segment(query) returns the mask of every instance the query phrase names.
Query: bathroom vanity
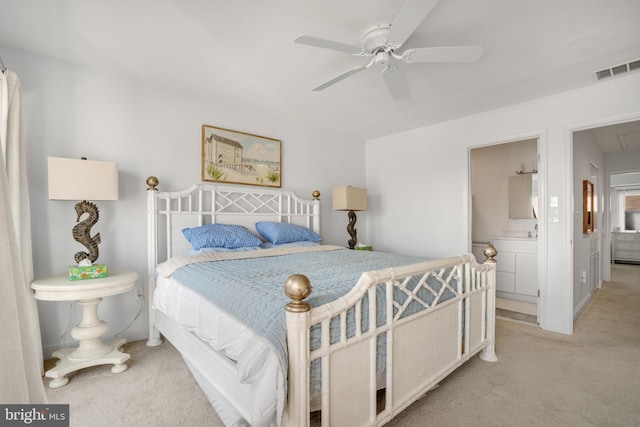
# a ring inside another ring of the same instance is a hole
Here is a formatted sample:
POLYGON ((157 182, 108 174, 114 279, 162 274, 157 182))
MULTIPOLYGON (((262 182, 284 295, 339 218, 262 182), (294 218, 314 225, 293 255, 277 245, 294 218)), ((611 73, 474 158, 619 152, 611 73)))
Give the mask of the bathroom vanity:
POLYGON ((538 243, 536 238, 499 237, 493 239, 493 244, 497 251, 496 292, 497 297, 531 303, 537 303, 538 295, 538 274, 537 263, 538 243))

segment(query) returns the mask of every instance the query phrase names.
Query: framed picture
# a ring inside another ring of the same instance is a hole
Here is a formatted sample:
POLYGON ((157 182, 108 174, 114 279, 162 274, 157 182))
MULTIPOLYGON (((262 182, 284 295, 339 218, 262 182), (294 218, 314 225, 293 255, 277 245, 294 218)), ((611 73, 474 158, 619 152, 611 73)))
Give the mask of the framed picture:
POLYGON ((281 141, 274 139, 232 130, 202 125, 202 180, 205 181, 273 187, 281 188, 281 141))
POLYGON ((594 232, 595 228, 595 205, 594 184, 587 180, 583 180, 583 234, 590 234, 594 232))

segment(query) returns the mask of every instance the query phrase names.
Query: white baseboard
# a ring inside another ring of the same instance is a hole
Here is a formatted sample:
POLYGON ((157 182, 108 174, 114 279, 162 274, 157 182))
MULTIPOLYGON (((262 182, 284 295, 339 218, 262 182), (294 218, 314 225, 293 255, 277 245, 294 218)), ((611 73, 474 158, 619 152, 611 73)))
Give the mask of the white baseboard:
POLYGON ((575 321, 591 302, 592 300, 592 294, 590 293, 585 296, 585 297, 577 306, 574 310, 573 320, 575 321))

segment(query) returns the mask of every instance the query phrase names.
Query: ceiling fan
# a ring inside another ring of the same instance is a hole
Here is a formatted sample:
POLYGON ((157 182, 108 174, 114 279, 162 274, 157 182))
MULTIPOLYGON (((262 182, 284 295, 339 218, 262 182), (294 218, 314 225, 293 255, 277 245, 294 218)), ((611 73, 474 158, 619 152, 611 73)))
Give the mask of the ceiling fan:
POLYGON ((398 99, 408 95, 408 87, 398 67, 391 62, 397 60, 407 63, 456 62, 476 62, 482 54, 483 48, 478 46, 429 47, 408 49, 401 53, 396 52, 406 41, 436 5, 439 0, 407 0, 392 25, 379 25, 365 32, 362 38, 361 47, 354 46, 307 35, 300 35, 294 41, 298 43, 343 52, 353 55, 372 58, 366 64, 355 67, 332 78, 314 88, 313 91, 320 91, 348 77, 358 73, 375 65, 382 67, 382 76, 393 98, 398 99))

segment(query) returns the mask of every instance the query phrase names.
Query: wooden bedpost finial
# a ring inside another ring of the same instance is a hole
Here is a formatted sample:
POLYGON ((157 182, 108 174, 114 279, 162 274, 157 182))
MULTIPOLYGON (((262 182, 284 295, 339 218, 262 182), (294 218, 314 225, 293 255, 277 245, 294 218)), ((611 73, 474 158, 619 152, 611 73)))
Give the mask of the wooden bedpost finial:
POLYGON ((320 193, 321 195, 320 191, 316 190, 314 190, 312 194, 313 199, 315 200, 319 200, 320 198, 320 193))
POLYGON ((149 187, 148 186, 147 191, 158 191, 158 189, 156 188, 159 183, 159 182, 158 178, 154 176, 151 176, 147 178, 146 182, 149 187))
POLYGON ((487 246, 484 248, 483 252, 486 258, 484 262, 487 263, 494 263, 498 262, 494 259, 497 256, 498 252, 491 242, 489 242, 487 246))
POLYGON ((289 276, 285 283, 284 288, 286 295, 293 301, 286 305, 285 309, 290 312, 295 313, 307 312, 311 309, 310 305, 303 300, 309 296, 313 290, 309 280, 305 275, 299 274, 295 274, 290 276, 289 276))

